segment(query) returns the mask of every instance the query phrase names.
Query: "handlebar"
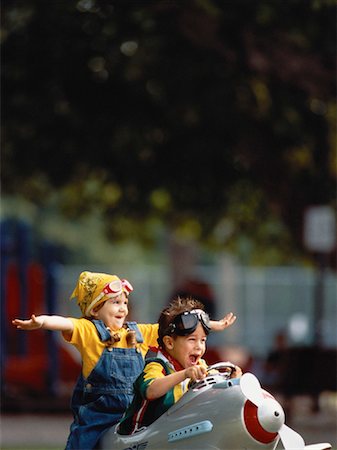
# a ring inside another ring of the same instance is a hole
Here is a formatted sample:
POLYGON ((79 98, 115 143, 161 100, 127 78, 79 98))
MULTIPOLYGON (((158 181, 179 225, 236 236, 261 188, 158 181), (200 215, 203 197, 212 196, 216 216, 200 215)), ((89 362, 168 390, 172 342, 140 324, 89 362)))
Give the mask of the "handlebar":
MULTIPOLYGON (((207 373, 206 378, 209 376, 216 375, 220 375, 226 380, 230 379, 232 375, 235 371, 236 370, 236 366, 232 363, 228 361, 226 362, 219 362, 214 364, 207 367, 207 373), (212 373, 213 370, 216 373, 212 373)), ((188 385, 188 389, 192 389, 198 384, 203 382, 205 380, 197 380, 193 381, 190 381, 188 385)))
POLYGON ((231 376, 235 371, 236 370, 236 366, 232 363, 228 361, 226 362, 219 362, 214 364, 207 367, 207 373, 209 374, 212 370, 216 370, 217 372, 225 377, 230 378, 231 376))

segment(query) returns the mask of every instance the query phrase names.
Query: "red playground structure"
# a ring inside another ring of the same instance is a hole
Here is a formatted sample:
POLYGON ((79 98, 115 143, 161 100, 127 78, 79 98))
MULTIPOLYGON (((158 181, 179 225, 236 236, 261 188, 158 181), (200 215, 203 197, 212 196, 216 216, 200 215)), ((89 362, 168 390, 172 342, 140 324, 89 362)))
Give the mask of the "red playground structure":
POLYGON ((31 228, 25 223, 12 220, 6 220, 1 223, 1 347, 2 410, 44 409, 69 408, 69 400, 72 388, 81 369, 80 360, 75 359, 77 355, 71 353, 59 334, 44 330, 38 330, 33 333, 19 331, 11 324, 11 320, 16 317, 27 318, 33 313, 38 314, 44 313, 49 314, 57 313, 56 299, 59 262, 60 257, 58 248, 47 242, 38 245, 34 244, 31 228))

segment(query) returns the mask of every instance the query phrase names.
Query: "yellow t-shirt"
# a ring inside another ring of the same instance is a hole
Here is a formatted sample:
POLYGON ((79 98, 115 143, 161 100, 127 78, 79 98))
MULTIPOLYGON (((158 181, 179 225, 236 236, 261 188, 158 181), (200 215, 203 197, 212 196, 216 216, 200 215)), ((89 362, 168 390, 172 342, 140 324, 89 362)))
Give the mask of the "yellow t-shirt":
MULTIPOLYGON (((83 376, 87 378, 97 363, 106 347, 105 343, 101 341, 95 326, 90 320, 83 318, 78 319, 69 317, 69 318, 73 323, 74 329, 71 337, 69 340, 64 336, 65 340, 77 348, 81 355, 83 367, 82 368, 83 376)), ((157 341, 158 335, 158 324, 137 324, 138 327, 143 337, 143 343, 137 344, 138 347, 144 358, 150 346, 156 347, 158 345, 157 341)), ((128 348, 126 339, 127 331, 124 327, 118 331, 121 338, 119 342, 115 343, 112 347, 119 348, 128 348)))

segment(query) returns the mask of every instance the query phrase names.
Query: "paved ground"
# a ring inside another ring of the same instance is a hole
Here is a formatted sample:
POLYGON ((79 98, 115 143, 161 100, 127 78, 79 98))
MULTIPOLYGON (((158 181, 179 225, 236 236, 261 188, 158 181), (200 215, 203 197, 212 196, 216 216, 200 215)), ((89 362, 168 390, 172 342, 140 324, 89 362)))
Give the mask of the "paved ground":
MULTIPOLYGON (((22 450, 28 449, 40 450, 63 450, 65 444, 71 419, 70 414, 38 414, 33 415, 27 414, 4 414, 1 418, 1 450, 11 449, 22 450)), ((337 417, 336 396, 331 402, 331 398, 322 404, 323 408, 319 413, 314 414, 310 412, 310 407, 308 399, 296 399, 295 404, 293 418, 287 424, 300 433, 308 444, 320 442, 330 442, 335 450, 337 450, 337 417)), ((284 448, 279 445, 278 448, 284 448)))
POLYGON ((65 443, 67 438, 71 417, 70 415, 50 414, 36 414, 32 415, 28 414, 17 414, 5 415, 1 416, 1 449, 35 449, 64 449, 65 443))

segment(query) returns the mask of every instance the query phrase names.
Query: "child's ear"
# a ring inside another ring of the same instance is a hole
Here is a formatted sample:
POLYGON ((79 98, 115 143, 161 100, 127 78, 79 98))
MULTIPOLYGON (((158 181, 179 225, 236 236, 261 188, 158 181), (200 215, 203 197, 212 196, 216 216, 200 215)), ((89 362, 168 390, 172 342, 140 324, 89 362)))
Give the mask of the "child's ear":
POLYGON ((98 312, 98 310, 93 309, 90 313, 91 316, 95 318, 97 318, 98 312))
POLYGON ((171 336, 167 336, 167 335, 163 337, 163 342, 165 346, 166 349, 168 350, 172 350, 174 347, 174 340, 171 336))

